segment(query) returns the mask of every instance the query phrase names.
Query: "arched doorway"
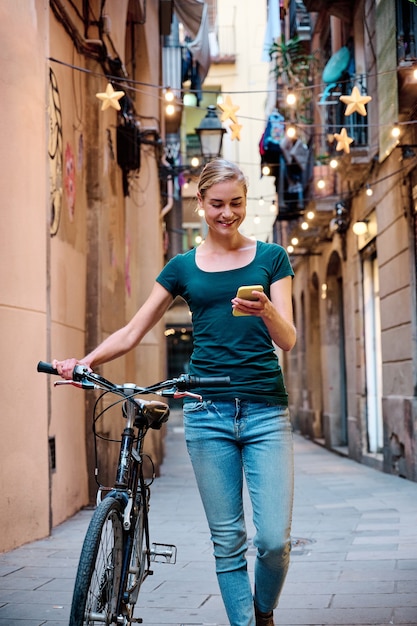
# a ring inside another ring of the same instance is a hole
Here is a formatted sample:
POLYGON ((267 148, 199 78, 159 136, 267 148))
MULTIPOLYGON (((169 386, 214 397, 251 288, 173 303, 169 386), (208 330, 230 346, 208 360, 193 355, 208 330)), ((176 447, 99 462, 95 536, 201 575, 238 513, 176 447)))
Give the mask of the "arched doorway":
POLYGON ((324 405, 323 426, 325 442, 327 447, 333 448, 347 445, 347 411, 345 337, 343 294, 342 266, 340 257, 337 252, 333 252, 329 260, 325 285, 323 286, 322 293, 325 303, 326 316, 322 335, 323 347, 323 358, 324 392, 323 401, 324 405))
POLYGON ((311 409, 311 416, 310 433, 313 438, 318 439, 323 437, 323 391, 322 368, 322 345, 320 315, 320 298, 319 279, 317 273, 314 273, 309 284, 309 297, 310 301, 309 316, 309 322, 308 326, 310 335, 309 339, 308 358, 308 378, 311 391, 310 403, 311 409))

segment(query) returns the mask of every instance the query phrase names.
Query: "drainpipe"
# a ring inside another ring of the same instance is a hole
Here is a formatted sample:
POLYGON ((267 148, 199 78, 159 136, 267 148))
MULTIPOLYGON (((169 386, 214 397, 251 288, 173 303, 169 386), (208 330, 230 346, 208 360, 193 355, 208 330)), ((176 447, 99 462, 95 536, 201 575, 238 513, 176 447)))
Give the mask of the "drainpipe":
MULTIPOLYGON (((161 220, 170 212, 174 205, 174 194, 173 175, 169 174, 167 181, 167 201, 166 205, 162 209, 160 215, 161 220)), ((163 165, 169 169, 171 167, 165 158, 162 161, 163 165)))

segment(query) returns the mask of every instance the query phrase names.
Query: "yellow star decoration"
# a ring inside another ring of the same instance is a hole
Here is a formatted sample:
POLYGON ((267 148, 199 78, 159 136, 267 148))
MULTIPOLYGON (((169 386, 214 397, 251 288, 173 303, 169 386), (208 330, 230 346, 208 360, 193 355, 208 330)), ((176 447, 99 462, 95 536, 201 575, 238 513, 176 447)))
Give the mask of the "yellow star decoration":
POLYGON ((233 105, 231 98, 227 96, 224 103, 219 103, 218 106, 223 112, 221 119, 222 123, 228 119, 237 124, 237 118, 235 114, 241 107, 237 105, 233 105))
POLYGON ((350 96, 340 96, 339 98, 343 103, 347 104, 345 115, 348 116, 357 111, 361 116, 366 116, 367 114, 365 107, 366 104, 372 100, 372 96, 366 96, 361 94, 357 86, 354 86, 350 96))
POLYGON ((336 150, 339 151, 343 150, 347 153, 351 152, 350 151, 350 145, 353 141, 353 139, 348 136, 345 128, 342 128, 340 133, 334 133, 334 137, 337 141, 336 150))
POLYGON ((102 104, 101 109, 103 111, 110 107, 111 107, 117 110, 121 110, 120 104, 118 101, 125 95, 125 91, 114 91, 113 86, 108 82, 105 93, 97 93, 96 96, 98 99, 102 100, 102 104))
POLYGON ((240 141, 240 130, 242 129, 242 125, 241 125, 237 123, 232 123, 234 124, 230 124, 231 136, 231 140, 232 140, 236 139, 240 141))

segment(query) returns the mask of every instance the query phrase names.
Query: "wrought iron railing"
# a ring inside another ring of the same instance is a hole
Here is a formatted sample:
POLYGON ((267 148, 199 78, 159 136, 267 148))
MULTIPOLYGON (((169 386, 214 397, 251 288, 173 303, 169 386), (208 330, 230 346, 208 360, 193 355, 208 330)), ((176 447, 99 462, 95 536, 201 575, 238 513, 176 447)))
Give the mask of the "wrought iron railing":
POLYGON ((417 6, 409 0, 397 0, 396 4, 397 18, 397 61, 399 66, 417 61, 417 50, 416 46, 417 34, 417 6))
POLYGON ((346 104, 340 101, 340 96, 351 94, 353 87, 357 86, 362 95, 366 95, 366 79, 365 75, 356 75, 332 85, 328 85, 319 102, 321 109, 323 126, 326 134, 331 135, 335 133, 339 133, 342 128, 346 128, 347 133, 349 137, 353 138, 352 148, 363 147, 368 146, 368 121, 367 117, 355 112, 348 116, 345 115, 346 108, 346 104))

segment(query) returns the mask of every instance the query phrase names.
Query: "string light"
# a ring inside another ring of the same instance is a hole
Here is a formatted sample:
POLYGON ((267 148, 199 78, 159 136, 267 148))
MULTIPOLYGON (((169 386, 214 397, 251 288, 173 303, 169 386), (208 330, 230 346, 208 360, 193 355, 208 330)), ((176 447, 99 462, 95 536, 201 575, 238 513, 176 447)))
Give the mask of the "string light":
POLYGON ((192 158, 190 162, 193 168, 197 168, 200 164, 199 158, 195 156, 193 157, 192 158))
POLYGON ((264 201, 263 197, 260 197, 259 200, 259 206, 263 206, 264 205, 264 201))
MULTIPOLYGON (((133 86, 135 85, 149 87, 165 93, 173 89, 162 85, 140 81, 127 77, 123 77, 123 84, 133 91, 140 91, 133 86)), ((62 61, 53 57, 47 57, 50 62, 56 63, 77 71, 99 77, 103 77, 102 73, 62 61)), ((275 94, 275 90, 271 89, 263 89, 261 90, 244 90, 228 92, 232 95, 253 94, 258 93, 267 94, 271 93, 275 94)), ((323 83, 317 83, 307 86, 299 86, 294 92, 296 96, 304 91, 307 91, 324 89, 323 83)), ((397 73, 397 68, 369 74, 368 79, 375 77, 397 73)), ((203 94, 212 94, 216 96, 218 102, 223 102, 222 95, 218 89, 204 89, 203 94)), ((400 124, 405 126, 417 124, 417 120, 409 120, 400 124)), ((114 80, 120 82, 120 76, 105 75, 108 80, 114 80)), ((242 115, 242 119, 264 121, 264 118, 254 118, 242 115)), ((308 123, 308 128, 322 128, 323 124, 312 124, 308 123)), ((391 124, 382 125, 377 123, 373 124, 368 123, 368 127, 374 126, 380 128, 384 126, 391 126, 391 124)), ((187 89, 187 93, 197 93, 198 90, 187 89)), ((417 73, 417 68, 413 71, 417 73)))
POLYGON ((274 214, 276 213, 276 209, 275 200, 272 200, 272 202, 270 206, 270 212, 274 214))
POLYGON ((308 218, 306 219, 312 220, 315 216, 315 215, 314 211, 310 211, 312 210, 308 211, 306 217, 308 218))
POLYGON ((294 252, 294 247, 292 245, 288 245, 287 248, 287 252, 290 254, 294 252))
POLYGON ((304 220, 301 224, 301 229, 305 231, 306 230, 308 230, 309 226, 309 224, 305 221, 304 220))
POLYGON ((401 130, 400 132, 400 128, 397 124, 392 128, 391 133, 391 134, 393 138, 397 138, 400 136, 401 130))
POLYGON ((369 185, 368 183, 366 186, 366 194, 369 198, 370 197, 373 195, 373 190, 369 185))
MULTIPOLYGON (((135 92, 143 92, 138 87, 154 88, 157 92, 157 97, 160 99, 162 94, 165 101, 171 98, 175 101, 175 95, 170 87, 136 80, 125 76, 123 79, 123 84, 126 89, 135 92)), ((53 57, 49 57, 50 63, 56 63, 74 70, 100 78, 104 78, 102 72, 95 71, 69 63, 60 60, 53 57)), ((391 127, 391 133, 394 138, 398 139, 401 134, 401 128, 408 127, 417 124, 417 120, 408 120, 397 124, 392 129, 392 124, 367 124, 368 127, 391 127)), ((293 95, 297 98, 303 91, 310 90, 323 89, 322 83, 317 83, 309 86, 299 87, 287 96, 293 95)), ((233 92, 231 94, 275 93, 273 90, 263 89, 258 92, 251 90, 244 90, 233 92)), ((218 88, 210 90, 204 89, 203 94, 214 94, 219 101, 223 100, 218 88)), ((386 75, 396 73, 396 68, 393 69, 368 75, 368 78, 386 75)), ((268 166, 264 165, 262 169, 262 174, 268 176, 272 173, 268 166)), ((380 179, 381 181, 394 175, 406 168, 402 168, 380 179)), ((172 115, 176 109, 175 105, 171 104, 171 108, 168 109, 167 114, 172 115)), ((120 82, 120 76, 105 76, 109 80, 114 80, 120 82)), ((308 124, 309 128, 323 128, 323 124, 308 124)), ((332 159, 329 164, 333 168, 337 167, 337 159, 332 159)), ((265 121, 263 119, 241 116, 244 119, 260 121, 265 121)), ((412 73, 417 81, 417 68, 415 68, 412 73)), ((360 188, 348 195, 351 196, 360 191, 360 188)), ((371 194, 372 190, 366 189, 366 195, 371 194)), ((193 93, 193 90, 187 89, 187 93, 193 93)), ((377 184, 379 181, 374 181, 373 185, 377 184)), ((180 90, 179 94, 183 94, 180 90)))
POLYGON ((260 215, 255 215, 253 220, 255 224, 259 224, 261 220, 259 216, 260 215))
POLYGON ((298 238, 297 237, 293 237, 291 240, 291 244, 294 246, 296 246, 299 242, 298 238))
POLYGON ((329 166, 333 169, 337 169, 338 165, 338 163, 337 159, 333 158, 332 158, 329 163, 329 166))
POLYGON ((167 88, 164 93, 164 98, 167 103, 171 103, 173 102, 175 97, 174 94, 170 88, 167 88))
POLYGON ((294 125, 290 124, 292 125, 289 125, 286 131, 286 135, 291 139, 292 139, 296 136, 297 132, 297 131, 294 125))
POLYGON ((297 99, 295 93, 291 92, 290 92, 287 94, 286 101, 289 106, 294 106, 296 103, 297 99))
POLYGON ((321 178, 317 181, 316 185, 318 189, 323 190, 325 188, 326 184, 324 179, 322 178, 321 178))

